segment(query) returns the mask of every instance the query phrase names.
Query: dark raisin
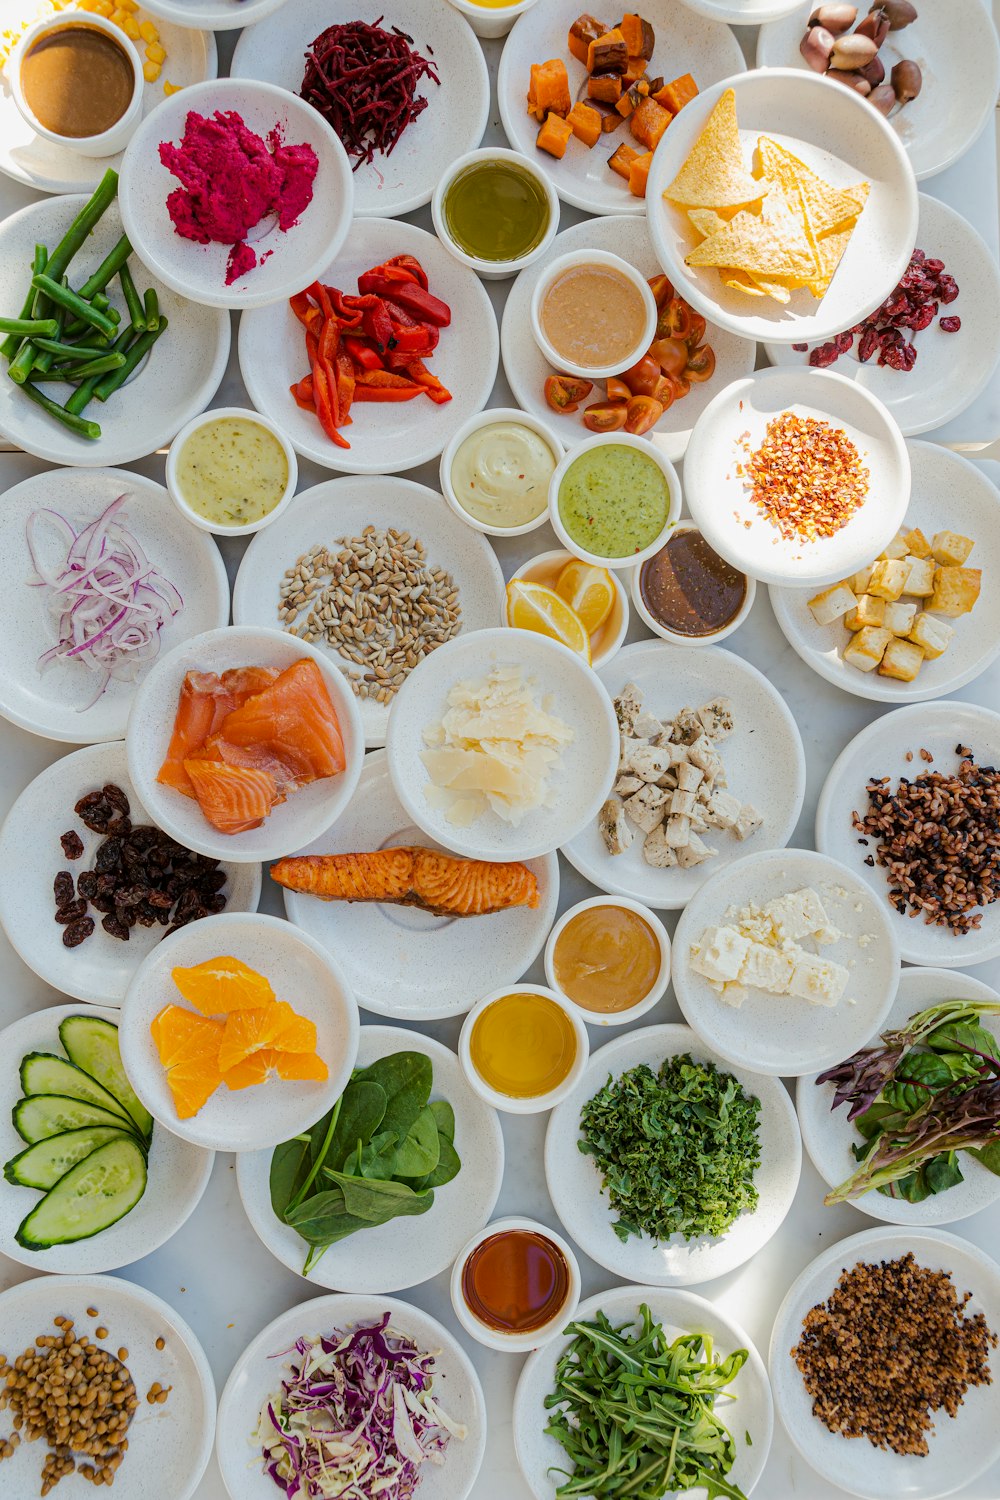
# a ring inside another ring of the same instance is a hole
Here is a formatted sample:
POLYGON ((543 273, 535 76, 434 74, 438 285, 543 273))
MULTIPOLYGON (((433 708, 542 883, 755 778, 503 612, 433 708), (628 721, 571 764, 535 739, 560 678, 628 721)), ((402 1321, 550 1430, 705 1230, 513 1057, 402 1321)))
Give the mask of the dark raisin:
POLYGON ((99 893, 90 898, 91 905, 99 912, 104 913, 112 913, 115 909, 115 903, 112 895, 108 893, 99 893))
POLYGON ((99 846, 95 858, 95 869, 101 873, 106 873, 116 869, 120 862, 122 850, 121 840, 115 837, 110 837, 99 846))
POLYGON ((152 912, 146 909, 140 907, 136 913, 138 924, 145 928, 149 928, 155 925, 156 919, 156 915, 152 912))
POLYGON ((94 871, 83 871, 77 879, 77 890, 79 895, 89 900, 97 894, 99 878, 94 871))
POLYGON ((84 916, 64 928, 62 942, 68 948, 75 948, 87 939, 95 929, 94 919, 88 916, 84 916))
POLYGON ((149 887, 139 884, 135 884, 118 889, 115 894, 115 902, 118 909, 137 906, 148 897, 149 887))
POLYGON ((61 835, 60 841, 64 857, 69 860, 74 860, 80 858, 84 851, 84 845, 78 833, 73 829, 61 835))
POLYGON ((210 892, 220 891, 226 884, 228 879, 227 873, 223 870, 215 870, 204 875, 198 882, 198 888, 203 891, 210 892))
POLYGON ((127 942, 131 933, 128 926, 116 913, 110 913, 102 918, 102 927, 111 936, 127 942))
POLYGON ((131 811, 128 797, 122 788, 110 782, 103 787, 103 796, 110 805, 127 817, 131 811))
POLYGON ((178 901, 174 920, 179 922, 187 918, 188 914, 201 906, 198 896, 193 890, 188 889, 184 891, 178 901))
POLYGON ((113 873, 106 873, 97 874, 97 889, 99 894, 104 895, 111 895, 117 887, 117 876, 113 873))
POLYGON ((151 890, 145 898, 148 906, 158 911, 163 910, 169 911, 173 908, 175 898, 166 892, 155 890, 151 890))
POLYGON ((53 891, 57 907, 61 907, 74 898, 75 888, 74 879, 71 873, 67 871, 60 871, 53 880, 53 891))
POLYGON ((55 914, 55 921, 61 925, 68 925, 86 915, 87 909, 87 901, 83 899, 77 899, 69 902, 58 909, 55 914))
POLYGON ((225 908, 227 903, 227 899, 225 895, 220 892, 206 897, 204 903, 209 914, 216 914, 222 912, 225 908))

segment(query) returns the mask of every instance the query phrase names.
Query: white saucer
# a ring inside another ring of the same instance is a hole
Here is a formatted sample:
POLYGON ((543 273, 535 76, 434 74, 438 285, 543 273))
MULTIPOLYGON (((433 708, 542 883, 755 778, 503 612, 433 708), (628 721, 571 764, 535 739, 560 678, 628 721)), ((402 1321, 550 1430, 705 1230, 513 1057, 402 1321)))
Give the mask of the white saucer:
POLYGON ((202 27, 216 31, 231 30, 251 25, 278 10, 287 0, 153 0, 147 7, 153 14, 166 18, 183 27, 202 27))

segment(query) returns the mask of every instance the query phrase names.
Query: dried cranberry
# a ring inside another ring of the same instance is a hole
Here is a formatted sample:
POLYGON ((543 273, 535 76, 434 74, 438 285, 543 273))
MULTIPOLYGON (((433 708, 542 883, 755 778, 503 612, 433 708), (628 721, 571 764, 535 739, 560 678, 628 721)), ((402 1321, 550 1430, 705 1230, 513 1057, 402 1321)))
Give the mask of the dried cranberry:
POLYGON ((834 343, 838 353, 847 353, 852 349, 854 340, 853 334, 849 332, 845 332, 835 336, 834 343))
POLYGON ((94 920, 88 916, 83 916, 64 929, 62 941, 65 947, 74 948, 78 946, 88 938, 95 929, 94 920))
POLYGON ((939 281, 938 288, 940 299, 945 305, 948 305, 958 298, 959 292, 959 288, 957 283, 952 276, 942 276, 939 281))
POLYGON ((926 262, 926 254, 922 249, 916 248, 912 251, 911 262, 913 263, 920 264, 926 262))
POLYGON ((80 858, 84 851, 84 845, 78 833, 73 829, 61 835, 60 841, 64 857, 69 860, 74 860, 80 858))
POLYGON ((796 343, 792 345, 792 349, 796 352, 805 352, 809 346, 804 343, 796 343))
POLYGON ((53 889, 56 905, 60 907, 73 900, 75 890, 74 879, 71 873, 67 871, 60 871, 56 876, 53 882, 53 889))
POLYGON ((943 271, 945 264, 942 260, 935 258, 925 258, 924 263, 927 270, 932 272, 939 273, 943 271))
POLYGON ((961 327, 961 318, 956 315, 950 315, 940 319, 939 324, 940 328, 947 333, 951 333, 959 331, 961 327))
POLYGON ((865 363, 870 360, 880 347, 879 335, 874 328, 868 328, 861 337, 858 348, 858 357, 861 362, 865 363))
POLYGON ((930 326, 938 310, 938 304, 934 302, 928 302, 912 314, 907 324, 914 332, 918 332, 930 326))
POLYGON ((812 350, 809 357, 809 366, 820 369, 827 368, 836 362, 840 354, 833 343, 828 343, 812 350))

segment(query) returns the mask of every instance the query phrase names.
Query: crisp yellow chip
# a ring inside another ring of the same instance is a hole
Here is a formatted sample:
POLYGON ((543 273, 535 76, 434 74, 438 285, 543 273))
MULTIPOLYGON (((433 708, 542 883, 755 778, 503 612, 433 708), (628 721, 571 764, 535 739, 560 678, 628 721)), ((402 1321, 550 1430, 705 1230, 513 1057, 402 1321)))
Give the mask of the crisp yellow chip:
POLYGON ((718 232, 724 227, 727 221, 712 208, 691 208, 687 210, 689 220, 696 231, 703 238, 707 238, 718 232))
POLYGON ((814 248, 820 236, 835 229, 853 226, 865 203, 869 188, 866 182, 847 189, 837 189, 816 174, 789 150, 765 135, 758 139, 757 150, 761 178, 779 186, 792 201, 797 193, 801 204, 806 234, 814 248))
POLYGON ((824 296, 829 287, 853 233, 854 225, 848 228, 825 235, 819 240, 817 248, 820 256, 820 266, 817 275, 807 282, 808 287, 814 297, 818 299, 824 296))
POLYGON ((741 271, 720 269, 719 274, 724 285, 736 290, 744 292, 748 295, 756 297, 763 297, 769 295, 755 280, 746 273, 741 271))
POLYGON ((664 192, 663 197, 677 205, 718 209, 759 201, 767 190, 746 168, 737 122, 734 90, 728 89, 722 94, 675 179, 664 192))
POLYGON ((810 278, 818 273, 819 267, 804 230, 801 214, 794 212, 781 190, 774 189, 763 201, 760 213, 744 211, 691 251, 684 259, 689 266, 710 266, 745 271, 756 279, 789 276, 810 278))

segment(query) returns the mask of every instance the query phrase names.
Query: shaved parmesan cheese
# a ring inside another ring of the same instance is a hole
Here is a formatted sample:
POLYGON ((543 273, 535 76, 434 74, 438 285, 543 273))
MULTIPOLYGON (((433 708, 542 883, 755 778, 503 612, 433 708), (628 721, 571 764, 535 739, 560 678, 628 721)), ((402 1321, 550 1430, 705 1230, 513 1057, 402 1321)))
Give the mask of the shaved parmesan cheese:
POLYGON ((425 728, 422 759, 431 782, 424 791, 429 804, 444 814, 453 827, 467 827, 489 810, 515 828, 529 811, 552 804, 551 773, 559 768, 563 748, 574 739, 573 730, 553 713, 549 700, 540 706, 518 667, 497 667, 483 681, 457 681, 448 695, 448 707, 440 723, 425 728))

